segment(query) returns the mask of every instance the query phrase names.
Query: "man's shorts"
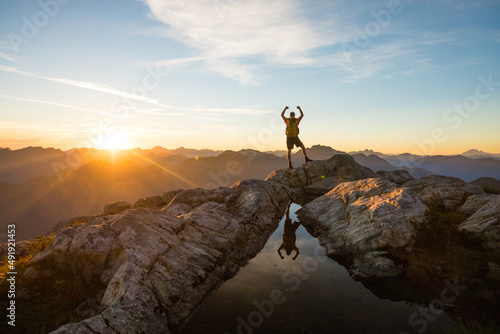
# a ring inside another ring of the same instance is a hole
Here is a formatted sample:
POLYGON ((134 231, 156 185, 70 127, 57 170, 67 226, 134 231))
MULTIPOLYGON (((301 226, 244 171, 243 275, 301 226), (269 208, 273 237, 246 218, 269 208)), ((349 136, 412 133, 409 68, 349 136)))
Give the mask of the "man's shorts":
POLYGON ((298 137, 287 137, 286 144, 287 142, 287 148, 289 149, 293 149, 294 145, 297 147, 299 147, 303 146, 303 144, 298 137))

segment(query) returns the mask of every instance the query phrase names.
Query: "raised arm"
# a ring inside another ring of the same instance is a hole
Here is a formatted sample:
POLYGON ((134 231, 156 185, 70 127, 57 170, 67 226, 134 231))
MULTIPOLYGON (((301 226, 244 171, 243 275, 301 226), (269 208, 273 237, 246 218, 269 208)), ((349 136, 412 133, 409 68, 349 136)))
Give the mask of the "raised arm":
POLYGON ((288 106, 286 106, 283 110, 281 114, 281 116, 283 120, 285 123, 286 124, 287 122, 287 118, 284 116, 285 112, 288 108, 288 106))
POLYGON ((300 122, 304 115, 302 110, 300 106, 297 106, 298 111, 299 109, 300 115, 300 117, 296 120, 299 122, 300 122))

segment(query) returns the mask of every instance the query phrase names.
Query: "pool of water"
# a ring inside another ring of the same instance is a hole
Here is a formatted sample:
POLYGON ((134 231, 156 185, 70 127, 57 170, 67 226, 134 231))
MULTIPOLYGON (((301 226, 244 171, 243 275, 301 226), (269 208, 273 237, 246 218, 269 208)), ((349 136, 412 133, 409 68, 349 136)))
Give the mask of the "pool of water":
POLYGON ((290 207, 289 222, 283 217, 279 226, 260 253, 243 267, 236 276, 222 284, 206 301, 182 331, 183 334, 206 333, 286 333, 434 333, 441 329, 451 329, 456 325, 443 311, 415 302, 415 297, 422 293, 399 278, 368 283, 363 283, 353 280, 344 267, 324 255, 324 250, 317 241, 297 220, 295 213, 301 206, 293 203, 290 207), (297 239, 293 248, 294 234, 297 239))

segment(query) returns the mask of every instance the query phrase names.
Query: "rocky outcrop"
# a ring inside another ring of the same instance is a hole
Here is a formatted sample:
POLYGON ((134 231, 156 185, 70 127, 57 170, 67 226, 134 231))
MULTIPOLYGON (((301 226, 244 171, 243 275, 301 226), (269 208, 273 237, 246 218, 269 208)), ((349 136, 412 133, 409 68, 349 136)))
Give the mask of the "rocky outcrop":
POLYGON ((155 196, 151 197, 141 198, 134 203, 132 207, 135 208, 146 208, 159 209, 169 203, 170 202, 164 202, 162 196, 155 196))
POLYGON ((349 269, 354 276, 361 277, 381 277, 395 275, 401 272, 392 261, 384 257, 388 248, 403 248, 407 251, 411 251, 415 230, 414 225, 423 221, 427 208, 414 190, 398 186, 391 182, 378 178, 371 178, 364 180, 342 183, 326 194, 311 202, 298 211, 298 215, 302 224, 308 225, 318 234, 320 242, 326 249, 329 255, 335 257, 348 257, 354 259, 349 269))
MULTIPOLYGON (((106 206, 103 215, 91 217, 78 217, 58 224, 52 232, 58 234, 45 250, 33 258, 22 277, 30 285, 55 294, 71 293, 76 289, 95 306, 87 319, 60 327, 54 333, 165 333, 178 332, 207 296, 225 280, 235 275, 239 268, 259 252, 283 215, 287 202, 305 194, 326 194, 306 205, 299 212, 300 221, 318 235, 321 243, 331 257, 347 259, 347 267, 355 278, 396 276, 401 270, 387 255, 392 248, 411 252, 415 235, 415 225, 422 222, 427 208, 418 194, 431 204, 437 198, 450 210, 464 204, 461 210, 472 216, 460 226, 484 237, 489 246, 498 246, 498 202, 484 195, 481 189, 454 178, 435 176, 414 180, 403 172, 376 173, 356 163, 350 155, 336 155, 327 160, 310 162, 296 169, 284 169, 273 172, 265 180, 248 180, 239 182, 230 188, 177 190, 138 200, 133 205, 127 202, 112 203, 106 206), (482 208, 473 214, 472 208, 481 204, 482 208)), ((30 293, 36 299, 36 290, 30 293)))
POLYGON ((409 181, 414 180, 414 179, 407 170, 395 170, 393 171, 377 171, 375 172, 379 177, 389 181, 396 184, 401 185, 409 181))
POLYGON ((482 177, 469 183, 482 187, 486 192, 490 192, 494 194, 500 194, 500 180, 498 179, 493 178, 489 177, 482 177))
POLYGON ((494 249, 500 249, 500 195, 494 195, 489 199, 490 200, 459 226, 460 229, 474 234, 481 239, 486 247, 494 249))
POLYGON ((407 182, 402 185, 405 187, 411 188, 416 191, 428 206, 442 205, 447 211, 455 211, 463 204, 469 196, 485 193, 481 187, 475 185, 469 184, 462 180, 454 177, 448 177, 437 175, 432 175, 407 182))
POLYGON ((233 276, 245 262, 256 254, 276 227, 289 201, 304 193, 307 186, 316 185, 325 192, 341 182, 375 176, 372 171, 357 164, 349 155, 337 155, 326 161, 316 161, 294 170, 283 170, 275 172, 264 181, 250 180, 239 182, 230 188, 177 190, 167 192, 162 195, 140 199, 133 204, 126 202, 117 202, 106 205, 103 215, 79 217, 59 223, 51 233, 57 235, 47 248, 32 259, 22 278, 33 290, 25 294, 37 299, 37 287, 43 287, 40 291, 51 291, 51 297, 71 293, 86 301, 81 304, 92 305, 92 310, 82 312, 93 316, 79 322, 62 326, 54 333, 135 333, 166 333, 178 331, 211 291, 225 280, 233 276))
POLYGON ((129 202, 123 201, 119 201, 121 202, 115 202, 108 204, 104 207, 103 214, 104 215, 110 215, 125 211, 131 208, 132 206, 129 202))
MULTIPOLYGON (((94 292, 99 308, 99 314, 79 322, 62 326, 53 333, 168 333, 178 331, 207 296, 223 281, 233 276, 244 263, 261 249, 283 215, 286 204, 290 199, 291 191, 281 184, 256 180, 247 180, 236 184, 230 188, 219 188, 214 190, 194 189, 177 192, 166 206, 159 211, 149 208, 130 209, 124 212, 96 217, 80 224, 64 228, 47 248, 32 260, 24 275, 23 279, 54 293, 74 288, 72 280, 79 279, 79 286, 102 286, 104 291, 94 292)), ((167 192, 162 200, 170 197, 167 192)), ((153 204, 159 201, 156 197, 153 204)))
POLYGON ((283 169, 275 171, 266 178, 266 181, 274 181, 282 184, 294 190, 297 196, 305 194, 319 195, 324 194, 332 189, 337 185, 343 182, 358 180, 375 177, 377 177, 373 171, 356 163, 351 155, 339 154, 333 156, 327 160, 313 161, 294 169, 283 169))
POLYGON ((484 193, 486 194, 473 195, 467 198, 466 202, 461 206, 457 212, 461 213, 467 216, 468 217, 470 216, 479 210, 485 205, 489 203, 492 199, 498 198, 499 195, 489 194, 484 193))

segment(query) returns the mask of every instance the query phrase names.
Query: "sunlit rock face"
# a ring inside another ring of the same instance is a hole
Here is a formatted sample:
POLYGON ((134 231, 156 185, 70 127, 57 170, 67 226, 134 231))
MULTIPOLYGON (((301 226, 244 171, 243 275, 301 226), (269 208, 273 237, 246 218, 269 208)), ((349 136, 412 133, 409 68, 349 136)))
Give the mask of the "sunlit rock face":
POLYGON ((294 169, 286 169, 276 170, 267 177, 265 181, 274 181, 285 185, 294 190, 298 196, 305 194, 322 195, 329 191, 339 184, 343 182, 372 178, 377 176, 373 171, 355 162, 353 158, 349 155, 343 154, 333 155, 329 160, 313 161, 294 169))
POLYGON ((482 205, 481 207, 459 226, 459 228, 472 233, 481 239, 487 248, 500 248, 500 195, 489 195, 491 196, 472 199, 470 203, 466 202, 465 207, 467 204, 466 211, 471 205, 471 203, 479 200, 482 205), (486 203, 483 202, 486 198, 486 203))
POLYGON ((223 281, 235 275, 241 266, 258 253, 279 222, 290 199, 291 191, 281 184, 259 180, 245 180, 229 188, 219 188, 214 190, 196 189, 187 190, 163 196, 171 201, 159 210, 148 208, 130 209, 124 212, 96 217, 81 224, 64 228, 47 248, 32 260, 24 276, 26 280, 45 284, 46 289, 60 290, 60 285, 71 284, 62 280, 61 273, 70 270, 75 277, 104 286, 104 291, 99 292, 100 313, 79 323, 64 325, 53 333, 168 333, 177 331, 210 293, 223 281))
POLYGON ((409 252, 413 245, 416 225, 424 221, 424 216, 427 208, 416 192, 408 188, 404 188, 386 180, 378 178, 372 178, 364 180, 342 183, 326 194, 304 206, 298 213, 302 223, 311 226, 318 235, 321 243, 326 249, 330 256, 353 258, 352 265, 349 269, 354 276, 361 277, 381 277, 397 275, 401 272, 392 261, 384 257, 388 248, 402 248, 409 252))
POLYGON ((475 185, 469 184, 462 180, 454 177, 448 177, 437 175, 433 175, 425 177, 404 183, 403 186, 411 188, 417 192, 428 206, 434 205, 438 202, 441 202, 445 209, 449 211, 456 211, 466 200, 470 196, 484 193, 484 190, 480 187, 475 185))

